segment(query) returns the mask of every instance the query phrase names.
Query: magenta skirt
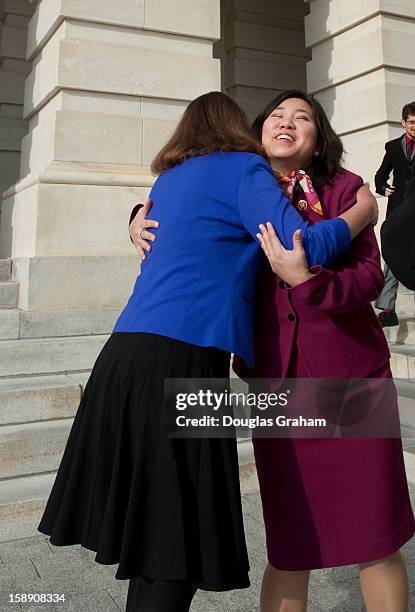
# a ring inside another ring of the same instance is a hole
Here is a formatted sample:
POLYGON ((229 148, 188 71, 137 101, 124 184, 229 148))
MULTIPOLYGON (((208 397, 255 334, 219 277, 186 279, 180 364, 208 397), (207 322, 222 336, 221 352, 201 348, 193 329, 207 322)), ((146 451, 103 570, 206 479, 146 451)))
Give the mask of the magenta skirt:
MULTIPOLYGON (((376 560, 392 554, 414 535, 415 522, 410 500, 403 458, 402 442, 400 438, 332 439, 310 439, 254 438, 253 442, 265 523, 268 560, 273 567, 284 570, 307 570, 368 562, 376 560)), ((287 377, 310 378, 299 353, 293 356, 287 377)), ((388 364, 372 375, 376 377, 392 377, 388 364)))

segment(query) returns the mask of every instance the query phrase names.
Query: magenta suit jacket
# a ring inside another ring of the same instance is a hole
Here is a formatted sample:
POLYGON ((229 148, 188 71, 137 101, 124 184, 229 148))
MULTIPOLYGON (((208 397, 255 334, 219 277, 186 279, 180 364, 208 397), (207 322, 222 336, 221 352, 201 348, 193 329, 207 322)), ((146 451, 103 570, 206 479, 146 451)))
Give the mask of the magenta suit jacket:
MULTIPOLYGON (((373 226, 369 226, 354 239, 346 259, 337 262, 335 268, 328 269, 317 266, 311 267, 314 277, 295 287, 289 287, 272 272, 266 259, 259 273, 256 296, 254 328, 256 367, 248 370, 238 358, 234 359, 234 371, 242 377, 266 378, 270 377, 281 378, 286 375, 293 345, 297 345, 311 377, 358 378, 366 377, 390 360, 390 355, 386 339, 370 303, 378 297, 384 285, 384 279, 381 267, 379 250, 373 226)), ((348 171, 344 171, 336 175, 331 185, 325 186, 322 193, 323 217, 308 209, 302 212, 303 216, 313 222, 337 216, 356 203, 356 192, 363 182, 360 177, 348 171)))

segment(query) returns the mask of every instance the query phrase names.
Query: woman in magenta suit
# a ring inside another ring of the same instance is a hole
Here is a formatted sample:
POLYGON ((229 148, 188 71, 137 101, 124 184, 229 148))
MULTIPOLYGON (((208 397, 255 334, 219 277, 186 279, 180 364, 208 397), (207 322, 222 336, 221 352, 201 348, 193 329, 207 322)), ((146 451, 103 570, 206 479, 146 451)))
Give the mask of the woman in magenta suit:
MULTIPOLYGON (((254 448, 265 520, 268 560, 261 591, 261 612, 302 612, 306 609, 310 570, 359 563, 362 590, 368 612, 403 612, 407 609, 408 593, 407 574, 399 549, 415 532, 403 460, 402 446, 400 438, 315 439, 254 437, 254 448)), ((309 267, 297 237, 293 251, 284 250, 272 230, 263 227, 261 240, 272 267, 265 260, 258 278, 254 327, 256 366, 249 371, 239 359, 234 360, 234 370, 244 378, 391 378, 388 346, 370 303, 377 297, 384 285, 379 252, 373 228, 368 226, 354 241, 349 256, 334 268, 309 267)), ((295 206, 307 220, 317 223, 325 219, 337 216, 355 203, 357 190, 363 183, 362 178, 341 168, 343 148, 340 140, 333 131, 321 106, 302 92, 290 91, 275 98, 256 119, 254 127, 263 144, 271 165, 295 206)), ((150 239, 151 233, 144 232, 142 238, 150 239)))
MULTIPOLYGON (((254 437, 254 448, 265 521, 269 562, 264 574, 261 596, 261 612, 306 611, 309 570, 359 563, 361 585, 368 612, 405 612, 408 604, 408 590, 406 570, 399 549, 414 534, 414 520, 409 497, 400 438, 287 439, 254 437)), ((380 294, 384 282, 380 264, 380 255, 373 227, 369 225, 353 242, 348 257, 334 268, 309 267, 299 245, 291 252, 284 251, 272 230, 263 229, 262 245, 273 267, 262 267, 258 282, 255 320, 256 368, 248 372, 240 361, 233 367, 243 376, 286 378, 391 378, 389 348, 370 303, 380 294)), ((342 144, 330 126, 323 110, 317 102, 300 92, 286 92, 272 101, 254 123, 274 170, 303 217, 315 223, 336 216, 354 204, 357 190, 364 183, 360 177, 341 168, 342 144), (297 173, 297 169, 307 169, 307 175, 297 173)))

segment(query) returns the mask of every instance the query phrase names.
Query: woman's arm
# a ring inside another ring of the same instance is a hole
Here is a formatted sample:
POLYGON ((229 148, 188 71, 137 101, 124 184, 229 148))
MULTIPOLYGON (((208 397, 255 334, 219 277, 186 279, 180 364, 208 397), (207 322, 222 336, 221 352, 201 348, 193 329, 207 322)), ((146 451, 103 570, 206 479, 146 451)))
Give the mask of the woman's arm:
POLYGON ((353 240, 367 225, 376 225, 378 218, 378 209, 376 197, 372 194, 368 184, 362 184, 360 188, 353 194, 354 198, 354 204, 346 211, 338 216, 348 223, 353 240), (362 227, 362 211, 367 209, 372 209, 372 219, 362 227))
POLYGON ((309 265, 317 264, 327 266, 346 254, 349 248, 352 237, 372 221, 374 215, 373 206, 366 201, 356 204, 354 213, 338 218, 321 222, 314 225, 303 220, 300 214, 296 211, 279 186, 268 163, 257 156, 252 156, 247 163, 240 184, 238 196, 238 206, 242 222, 254 238, 258 234, 259 224, 272 223, 284 247, 289 250, 292 245, 292 237, 295 231, 300 229, 302 234, 302 241, 309 265))
MULTIPOLYGON (((373 222, 377 211, 376 200, 367 188, 362 188, 356 204, 338 219, 323 222, 318 229, 303 220, 282 192, 268 164, 257 155, 249 161, 240 186, 238 203, 242 221, 246 220, 246 227, 254 237, 258 231, 258 224, 270 220, 279 230, 280 238, 286 248, 291 248, 293 232, 297 229, 301 229, 308 260, 311 264, 328 264, 347 251, 351 239, 356 235, 369 223, 373 222), (265 201, 265 212, 257 210, 260 214, 252 224, 252 218, 258 201, 265 201)), ((136 204, 130 216, 130 238, 136 247, 139 255, 143 261, 147 258, 145 252, 151 251, 151 244, 157 237, 147 229, 158 226, 158 221, 145 219, 151 206, 149 199, 144 206, 136 204)))
MULTIPOLYGON (((384 285, 384 279, 380 263, 380 254, 373 227, 368 225, 352 243, 350 250, 345 261, 337 263, 335 269, 331 270, 316 265, 309 270, 299 242, 294 244, 294 249, 286 252, 278 243, 278 239, 272 235, 272 229, 262 233, 260 241, 275 273, 291 285, 290 290, 294 306, 300 302, 312 307, 334 313, 353 311, 369 303, 378 297, 384 285)), ((361 178, 349 173, 343 179, 339 192, 338 210, 342 211, 354 205, 356 198, 356 194, 363 182, 361 178)))
POLYGON ((301 302, 306 305, 332 313, 350 312, 368 304, 379 296, 384 286, 384 277, 381 269, 380 254, 373 226, 367 226, 353 242, 346 262, 342 263, 332 270, 318 266, 311 268, 312 276, 304 282, 290 289, 294 305, 301 302))

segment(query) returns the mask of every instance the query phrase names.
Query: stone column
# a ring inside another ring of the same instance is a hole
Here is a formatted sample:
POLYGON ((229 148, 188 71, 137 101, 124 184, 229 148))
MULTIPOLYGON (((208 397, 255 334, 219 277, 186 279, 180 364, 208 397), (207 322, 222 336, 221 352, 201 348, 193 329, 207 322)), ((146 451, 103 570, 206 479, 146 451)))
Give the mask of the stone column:
MULTIPOLYGON (((384 143, 402 133, 400 122, 402 105, 415 98, 415 65, 414 61, 415 35, 415 3, 411 0, 310 0, 310 12, 305 21, 307 46, 311 48, 312 58, 307 67, 308 89, 321 101, 329 115, 336 130, 342 137, 347 153, 347 166, 371 182, 384 154, 384 143)), ((381 202, 384 210, 386 200, 382 197, 381 202)))
POLYGON ((254 118, 265 104, 280 91, 291 88, 306 89, 306 63, 310 56, 305 47, 304 32, 304 17, 307 9, 302 0, 261 0, 224 0, 222 8, 222 34, 221 45, 217 47, 217 54, 223 59, 223 90, 230 94, 244 109, 250 118, 254 118))
POLYGON ((128 237, 128 216, 133 205, 146 197, 153 181, 148 166, 156 152, 166 140, 190 100, 207 91, 220 88, 220 64, 212 55, 212 44, 220 37, 219 0, 117 0, 39 0, 29 26, 26 59, 34 64, 25 86, 24 115, 31 130, 23 140, 20 179, 4 196, 0 240, 2 257, 13 256, 14 278, 20 282, 19 307, 25 311, 50 311, 31 321, 30 336, 107 333, 131 291, 139 266, 135 250, 128 237))
POLYGON ((24 82, 31 69, 31 63, 25 60, 26 50, 27 28, 29 20, 34 10, 27 0, 0 0, 0 194, 17 181, 19 177, 21 142, 28 129, 28 123, 23 118, 24 82))

